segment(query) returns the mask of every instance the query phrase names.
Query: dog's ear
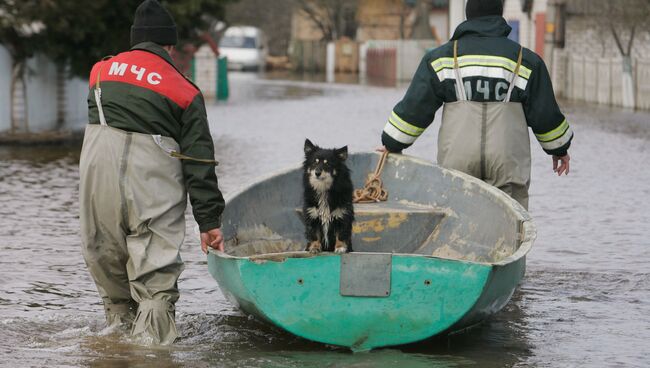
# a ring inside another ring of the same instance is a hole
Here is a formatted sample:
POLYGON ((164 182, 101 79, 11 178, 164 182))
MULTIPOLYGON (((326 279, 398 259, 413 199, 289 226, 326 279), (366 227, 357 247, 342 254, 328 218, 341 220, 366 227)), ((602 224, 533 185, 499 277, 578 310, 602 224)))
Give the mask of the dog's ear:
POLYGON ((345 146, 341 148, 336 150, 335 152, 338 158, 344 161, 348 158, 348 148, 349 147, 345 146))
POLYGON ((306 139, 304 145, 304 153, 307 155, 311 154, 315 149, 315 145, 308 139, 306 139))

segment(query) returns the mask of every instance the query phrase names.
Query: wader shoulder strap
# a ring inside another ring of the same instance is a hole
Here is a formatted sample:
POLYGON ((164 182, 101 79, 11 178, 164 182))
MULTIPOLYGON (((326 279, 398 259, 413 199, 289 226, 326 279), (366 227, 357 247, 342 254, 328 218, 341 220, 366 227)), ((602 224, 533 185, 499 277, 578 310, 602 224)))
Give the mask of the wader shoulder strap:
POLYGON ((460 71, 458 60, 458 41, 455 39, 453 47, 454 68, 456 79, 456 85, 457 101, 466 101, 467 97, 464 84, 461 76, 460 71))
POLYGON ((517 63, 516 67, 514 71, 513 76, 510 82, 509 88, 505 100, 504 98, 504 103, 509 102, 510 102, 512 93, 514 89, 516 82, 516 81, 519 76, 518 74, 521 66, 523 55, 523 47, 520 47, 517 63))
POLYGON ((100 66, 98 71, 96 84, 94 92, 95 101, 98 109, 99 118, 101 126, 107 126, 107 124, 102 105, 101 100, 101 94, 100 81, 101 71, 102 67, 100 66))

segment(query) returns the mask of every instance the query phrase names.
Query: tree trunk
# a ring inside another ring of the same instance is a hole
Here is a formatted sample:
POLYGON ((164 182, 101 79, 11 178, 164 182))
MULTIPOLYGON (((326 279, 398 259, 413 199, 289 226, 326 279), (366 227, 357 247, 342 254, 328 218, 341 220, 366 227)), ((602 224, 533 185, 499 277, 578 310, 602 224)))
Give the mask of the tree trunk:
POLYGON ((432 39, 433 35, 430 24, 429 20, 431 9, 430 1, 422 0, 418 0, 415 9, 415 19, 412 30, 411 39, 432 39))
POLYGON ((621 38, 613 24, 610 24, 610 28, 618 49, 622 57, 622 87, 623 107, 630 108, 635 108, 636 103, 633 73, 632 66, 632 57, 631 53, 636 31, 636 25, 633 25, 630 31, 630 37, 626 48, 624 48, 621 38))
POLYGON ((632 70, 632 59, 630 55, 625 55, 627 56, 623 56, 623 62, 622 85, 623 107, 630 108, 635 108, 635 95, 634 82, 632 70))
POLYGON ((18 62, 14 62, 12 69, 12 73, 10 95, 11 128, 11 133, 17 133, 22 128, 25 132, 29 132, 27 109, 27 100, 26 85, 24 80, 25 68, 25 61, 20 61, 18 62), (18 93, 19 93, 20 98, 16 98, 18 93), (17 89, 20 84, 20 90, 17 89), (21 107, 22 111, 18 108, 21 107))
POLYGON ((406 18, 408 14, 408 6, 404 3, 402 3, 400 11, 399 26, 400 35, 400 39, 404 39, 406 38, 406 34, 405 30, 406 26, 406 18))
POLYGON ((57 68, 56 89, 57 93, 57 116, 56 125, 57 129, 61 129, 64 126, 66 117, 66 69, 63 65, 58 65, 57 68))

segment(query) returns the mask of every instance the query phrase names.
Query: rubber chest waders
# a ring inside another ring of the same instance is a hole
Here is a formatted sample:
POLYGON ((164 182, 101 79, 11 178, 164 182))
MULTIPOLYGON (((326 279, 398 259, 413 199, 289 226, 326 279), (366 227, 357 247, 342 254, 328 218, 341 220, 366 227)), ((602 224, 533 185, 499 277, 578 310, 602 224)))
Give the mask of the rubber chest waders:
POLYGON ((458 41, 454 41, 454 69, 456 76, 456 86, 457 102, 444 104, 442 121, 438 141, 438 163, 443 167, 458 170, 478 178, 502 190, 520 203, 524 208, 528 209, 528 190, 530 183, 531 159, 529 133, 522 103, 510 101, 522 60, 523 47, 519 52, 518 60, 512 74, 509 87, 502 102, 475 102, 469 100, 458 63, 458 41))
POLYGON ((103 301, 108 325, 130 326, 132 335, 144 338, 144 342, 159 344, 171 344, 178 335, 175 324, 175 303, 178 299, 177 281, 184 267, 179 252, 185 233, 186 192, 180 158, 216 164, 213 160, 197 160, 180 154, 177 142, 172 138, 124 131, 108 126, 102 107, 99 77, 94 94, 101 124, 89 124, 86 128, 80 163, 80 217, 83 255, 103 301))

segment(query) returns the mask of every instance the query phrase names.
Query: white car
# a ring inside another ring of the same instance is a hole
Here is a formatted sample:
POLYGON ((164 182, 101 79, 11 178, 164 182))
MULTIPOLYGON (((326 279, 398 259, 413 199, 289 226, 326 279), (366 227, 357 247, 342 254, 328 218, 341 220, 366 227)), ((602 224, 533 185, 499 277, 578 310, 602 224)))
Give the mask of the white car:
POLYGON ((265 65, 268 49, 266 37, 262 31, 256 27, 244 26, 234 26, 228 28, 221 39, 219 45, 220 54, 227 57, 228 61, 228 68, 236 70, 256 70, 263 69, 265 65))

